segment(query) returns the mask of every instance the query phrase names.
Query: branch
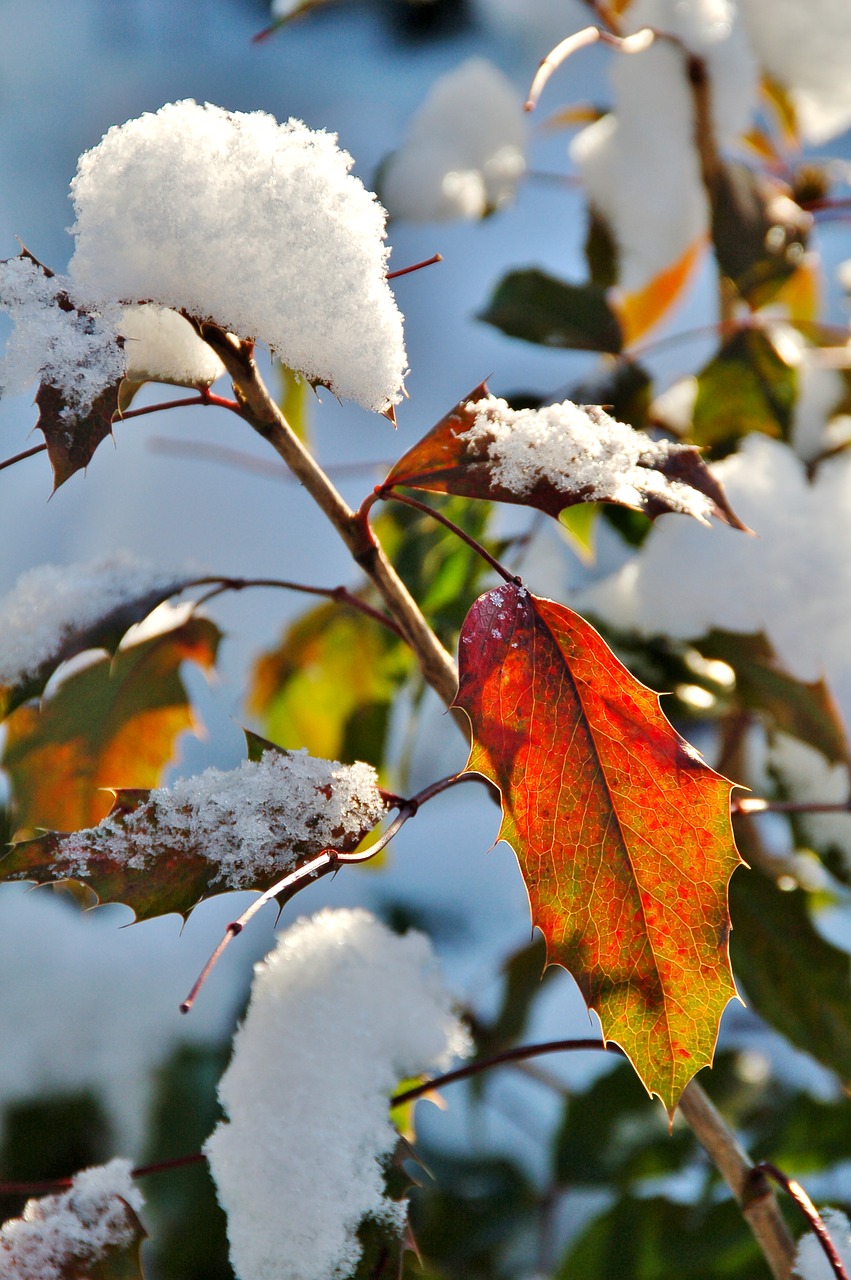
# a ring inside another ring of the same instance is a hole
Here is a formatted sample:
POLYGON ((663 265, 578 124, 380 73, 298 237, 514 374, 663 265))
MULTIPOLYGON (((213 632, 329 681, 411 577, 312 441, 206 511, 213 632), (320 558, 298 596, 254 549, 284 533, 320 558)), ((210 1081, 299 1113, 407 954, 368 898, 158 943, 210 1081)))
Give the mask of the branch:
POLYGON ((265 386, 255 363, 250 347, 215 326, 187 317, 223 362, 233 382, 242 416, 257 433, 269 443, 287 464, 335 528, 354 558, 376 587, 415 655, 425 679, 448 706, 453 702, 457 689, 457 673, 453 659, 440 643, 409 592, 373 536, 365 519, 359 519, 337 491, 326 474, 295 434, 265 386))
POLYGON ((752 1171, 752 1163, 701 1086, 693 1079, 683 1092, 679 1105, 681 1113, 728 1186, 767 1261, 775 1280, 791 1280, 795 1254, 795 1245, 782 1217, 774 1195, 766 1184, 755 1186, 752 1171))
POLYGON ((752 1182, 758 1187, 768 1177, 782 1187, 795 1202, 808 1221, 834 1273, 838 1280, 849 1280, 848 1272, 818 1211, 807 1193, 797 1181, 790 1178, 774 1165, 767 1161, 758 1163, 751 1171, 752 1182))

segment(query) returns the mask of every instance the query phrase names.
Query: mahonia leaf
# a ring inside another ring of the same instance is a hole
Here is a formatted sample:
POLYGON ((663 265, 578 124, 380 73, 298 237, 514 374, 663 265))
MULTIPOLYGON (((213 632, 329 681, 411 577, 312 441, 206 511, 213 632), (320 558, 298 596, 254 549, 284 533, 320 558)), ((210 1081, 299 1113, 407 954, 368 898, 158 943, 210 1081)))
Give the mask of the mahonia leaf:
POLYGON ((39 411, 39 418, 36 426, 44 435, 49 459, 53 470, 55 491, 76 472, 86 468, 100 443, 112 434, 112 424, 119 407, 119 396, 122 379, 118 379, 103 390, 88 408, 82 410, 71 404, 63 390, 45 382, 41 384, 35 398, 39 411))
POLYGON ((588 1005, 600 1016, 604 1038, 624 1048, 649 1092, 659 1095, 671 1116, 686 1084, 712 1057, 721 1013, 736 991, 728 961, 727 883, 739 860, 730 830, 729 782, 711 770, 663 717, 655 694, 632 677, 589 624, 563 606, 537 597, 512 583, 486 593, 473 605, 461 634, 459 705, 470 716, 474 741, 466 770, 483 774, 500 788, 503 814, 500 835, 516 852, 529 894, 533 920, 547 940, 549 961, 570 969, 588 1005))
POLYGON ((510 271, 497 285, 485 309, 477 318, 511 336, 549 347, 619 353, 623 346, 623 336, 619 320, 609 303, 605 289, 596 283, 575 284, 560 280, 536 268, 510 271))
POLYGON ((69 621, 67 625, 58 626, 52 651, 34 666, 22 671, 14 681, 4 686, 0 684, 0 718, 4 718, 25 702, 42 694, 48 682, 62 664, 86 650, 101 649, 114 654, 129 628, 145 619, 158 605, 183 590, 189 579, 163 582, 148 590, 120 602, 92 621, 88 619, 82 622, 69 621))
POLYGON ((66 831, 76 830, 101 820, 110 808, 110 799, 102 788, 155 786, 173 756, 176 736, 196 727, 179 667, 187 658, 209 669, 214 662, 221 633, 212 621, 196 615, 174 629, 119 650, 113 659, 103 658, 68 677, 42 706, 21 706, 8 718, 2 763, 10 778, 17 829, 51 828, 66 831))
POLYGON ((0 862, 0 880, 31 880, 41 884, 69 878, 87 885, 101 902, 119 901, 132 908, 139 920, 175 911, 185 917, 202 898, 237 889, 268 889, 287 873, 330 846, 342 852, 351 852, 383 816, 388 803, 374 785, 374 776, 365 765, 349 767, 272 747, 257 755, 262 739, 249 738, 249 760, 233 771, 209 770, 198 778, 180 780, 170 789, 116 791, 113 808, 100 825, 70 833, 52 831, 16 845, 0 862))
POLYGON ((558 471, 543 460, 536 444, 541 431, 535 419, 535 438, 520 443, 529 460, 521 463, 523 474, 518 484, 505 482, 502 477, 510 474, 506 466, 506 449, 516 450, 525 414, 536 411, 513 411, 502 401, 494 399, 483 382, 444 416, 429 433, 394 465, 382 487, 400 486, 529 506, 557 518, 562 510, 580 502, 605 501, 644 511, 651 518, 676 510, 705 518, 709 514, 738 529, 745 528, 732 511, 720 486, 693 446, 655 441, 614 420, 596 406, 564 405, 568 417, 552 429, 565 458, 558 471), (504 443, 497 433, 503 420, 512 424, 504 443), (570 430, 578 414, 580 427, 570 430))

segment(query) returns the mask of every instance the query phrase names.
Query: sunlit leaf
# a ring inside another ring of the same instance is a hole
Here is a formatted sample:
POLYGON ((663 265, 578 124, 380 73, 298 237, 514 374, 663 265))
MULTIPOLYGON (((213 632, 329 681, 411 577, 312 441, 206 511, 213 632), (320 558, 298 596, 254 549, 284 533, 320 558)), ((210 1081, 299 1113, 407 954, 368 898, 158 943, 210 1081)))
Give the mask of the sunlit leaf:
POLYGON ((544 346, 616 353, 622 349, 623 337, 619 321, 609 304, 605 289, 593 283, 578 285, 559 280, 536 268, 512 271, 501 280, 479 318, 510 336, 544 346))
MULTIPOLYGON (((478 428, 480 405, 490 394, 483 383, 445 415, 429 433, 394 465, 382 487, 402 486, 532 507, 557 519, 563 509, 588 500, 623 502, 620 493, 623 477, 615 465, 592 486, 574 481, 569 448, 565 446, 564 473, 557 480, 543 474, 523 493, 499 482, 491 449, 496 436, 478 428), (609 492, 601 492, 608 481, 609 492)), ((684 507, 683 491, 688 488, 710 500, 712 513, 721 521, 740 529, 744 527, 731 510, 721 487, 693 446, 672 444, 662 455, 650 454, 636 465, 654 473, 654 483, 640 494, 636 491, 635 500, 624 504, 638 506, 651 518, 684 507)), ((594 406, 582 406, 590 427, 605 426, 605 415, 594 406)), ((580 474, 583 460, 581 456, 575 465, 580 474)))
POLYGON ((692 279, 705 251, 705 241, 702 235, 692 241, 680 258, 665 268, 639 289, 626 293, 615 293, 612 304, 621 326, 624 337, 623 344, 627 348, 645 335, 648 330, 665 318, 670 310, 680 299, 692 279))
POLYGON ((723 449, 732 447, 735 441, 753 432, 759 432, 780 439, 788 438, 797 389, 797 373, 781 357, 767 334, 760 329, 748 328, 735 333, 698 375, 698 390, 693 412, 692 440, 695 444, 723 449))
POLYGON ((166 765, 173 759, 177 736, 196 727, 180 672, 180 663, 189 659, 208 669, 214 662, 221 633, 211 620, 196 616, 174 629, 118 651, 113 659, 101 658, 69 677, 41 707, 21 706, 8 718, 6 743, 2 763, 10 778, 17 829, 31 830, 40 827, 68 832, 96 824, 109 811, 113 798, 101 788, 155 787, 166 765))
POLYGON ((276 362, 276 370, 280 384, 279 405, 285 417, 295 433, 302 442, 308 442, 310 437, 310 404, 313 398, 313 393, 310 382, 281 362, 276 362))
POLYGON ((687 1081, 712 1058, 721 1013, 735 992, 727 954, 727 883, 739 860, 729 825, 729 782, 714 773, 668 724, 653 693, 630 676, 591 626, 563 606, 533 596, 512 583, 482 595, 471 610, 461 635, 459 704, 469 715, 474 732, 468 769, 490 778, 501 791, 503 816, 500 834, 516 852, 529 894, 533 921, 546 936, 549 960, 570 969, 588 1004, 600 1016, 604 1036, 626 1050, 649 1092, 658 1094, 671 1114, 687 1081))

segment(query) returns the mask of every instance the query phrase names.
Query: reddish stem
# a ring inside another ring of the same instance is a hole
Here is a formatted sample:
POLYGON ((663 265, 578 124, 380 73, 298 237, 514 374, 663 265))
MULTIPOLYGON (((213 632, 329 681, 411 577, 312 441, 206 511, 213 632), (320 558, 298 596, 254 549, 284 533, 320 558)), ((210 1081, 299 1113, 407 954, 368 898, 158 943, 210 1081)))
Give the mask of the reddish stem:
POLYGON ((241 416, 241 409, 237 401, 224 398, 210 392, 208 388, 203 388, 196 397, 177 399, 129 410, 118 415, 113 421, 121 422, 137 417, 153 413, 177 408, 201 405, 209 405, 225 408, 237 413, 241 416))
POLYGON ((40 453, 46 451, 47 447, 46 442, 35 446, 3 461, 0 464, 0 470, 10 467, 16 463, 30 457, 40 453))
POLYGON ((422 269, 443 261, 442 255, 438 252, 429 258, 406 267, 386 273, 385 277, 388 281, 422 269))
POLYGON ((765 1178, 773 1180, 792 1198, 808 1221, 834 1273, 838 1280, 849 1280, 848 1272, 841 1259, 834 1243, 818 1211, 807 1193, 797 1181, 790 1178, 770 1162, 764 1161, 754 1166, 750 1174, 756 1189, 765 1178))
POLYGON ((401 629, 393 619, 374 608, 344 586, 332 588, 322 588, 281 579, 265 578, 254 579, 208 576, 184 583, 183 590, 199 586, 212 585, 213 589, 201 597, 196 603, 200 605, 227 591, 239 591, 249 588, 278 588, 321 597, 355 609, 404 639, 401 629))
POLYGON ((407 495, 404 495, 394 488, 378 486, 375 490, 365 501, 358 514, 365 513, 373 502, 379 499, 394 501, 412 508, 430 516, 449 530, 473 550, 508 583, 520 586, 522 582, 518 576, 513 574, 493 556, 477 541, 437 509, 407 495))
POLYGON ((756 797, 745 796, 732 798, 732 812, 753 815, 767 812, 772 812, 792 814, 821 813, 851 813, 851 799, 841 802, 824 802, 814 801, 810 802, 767 800, 756 797))

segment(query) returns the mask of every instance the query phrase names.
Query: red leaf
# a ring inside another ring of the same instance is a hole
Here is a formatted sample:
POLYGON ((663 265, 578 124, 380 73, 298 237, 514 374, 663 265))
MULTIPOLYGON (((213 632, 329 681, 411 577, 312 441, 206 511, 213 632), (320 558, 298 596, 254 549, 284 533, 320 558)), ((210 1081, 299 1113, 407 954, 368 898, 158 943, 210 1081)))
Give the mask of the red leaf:
POLYGON ((500 835, 515 849, 528 890, 533 920, 546 937, 549 961, 570 969, 589 1006, 599 1014, 604 1036, 626 1050, 649 1092, 659 1095, 671 1115, 686 1084, 712 1058, 721 1012, 736 992, 729 966, 727 888, 730 875, 740 862, 730 830, 728 782, 712 771, 662 716, 656 695, 630 675, 590 625, 562 605, 534 597, 521 587, 509 584, 483 595, 472 607, 461 632, 459 705, 470 715, 474 741, 467 768, 494 781, 503 796, 500 835))
MULTIPOLYGON (((495 435, 476 427, 482 403, 491 394, 482 382, 394 465, 381 489, 399 486, 534 507, 557 519, 562 510, 581 502, 604 501, 641 510, 652 519, 666 512, 681 511, 704 518, 708 513, 734 528, 745 529, 728 504, 722 488, 702 460, 699 449, 690 445, 660 444, 609 418, 598 406, 581 406, 590 426, 604 432, 616 429, 645 445, 646 455, 626 474, 630 463, 626 449, 621 470, 616 459, 604 462, 607 473, 603 478, 595 467, 596 483, 592 486, 578 478, 588 470, 587 446, 565 444, 564 463, 557 474, 537 474, 521 492, 498 479, 498 450, 494 452, 495 435), (635 479, 638 487, 629 484, 633 496, 623 497, 629 480, 635 479)), ((530 461, 535 461, 535 448, 529 447, 530 461)))
POLYGON ((121 379, 105 388, 86 411, 81 413, 71 407, 62 391, 47 383, 42 383, 35 398, 40 412, 36 427, 43 432, 54 476, 54 490, 58 488, 77 471, 86 468, 99 444, 112 433, 112 423, 118 408, 121 379))

